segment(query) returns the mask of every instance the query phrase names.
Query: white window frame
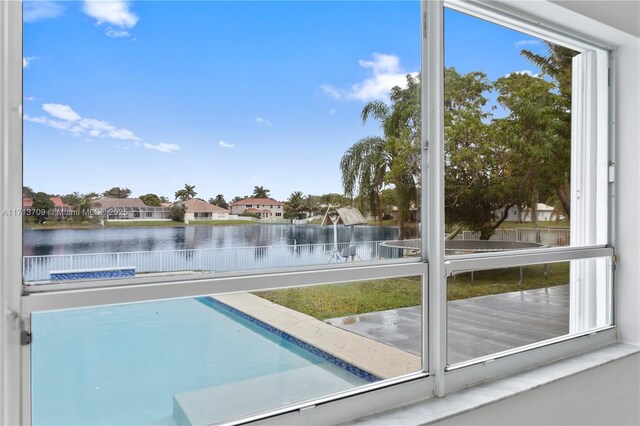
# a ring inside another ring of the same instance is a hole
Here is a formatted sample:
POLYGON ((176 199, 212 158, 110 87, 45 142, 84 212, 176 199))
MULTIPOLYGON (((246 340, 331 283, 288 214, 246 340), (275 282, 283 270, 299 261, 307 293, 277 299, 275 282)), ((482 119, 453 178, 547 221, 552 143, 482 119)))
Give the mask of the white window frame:
MULTIPOLYGON (((447 275, 457 270, 482 269, 537 263, 612 256, 613 232, 609 230, 608 244, 485 255, 475 255, 444 258, 444 228, 443 27, 444 5, 477 17, 570 47, 597 51, 606 58, 612 54, 606 45, 573 37, 564 29, 550 27, 484 4, 454 0, 422 0, 421 4, 422 28, 422 70, 427 73, 423 80, 422 109, 423 127, 422 186, 423 260, 381 264, 365 264, 352 267, 322 267, 237 274, 204 275, 195 279, 144 279, 98 282, 92 287, 76 289, 61 285, 51 291, 23 295, 20 286, 22 279, 22 225, 20 216, 0 216, 0 391, 0 421, 4 424, 30 424, 30 346, 20 346, 20 330, 29 331, 30 314, 39 311, 167 299, 233 292, 413 275, 423 275, 423 362, 423 371, 247 418, 242 421, 266 419, 293 424, 302 422, 337 423, 403 404, 435 396, 498 376, 521 370, 616 341, 615 327, 611 326, 579 335, 565 336, 488 357, 448 369, 446 363, 446 341, 447 275)), ((0 86, 0 209, 20 209, 22 205, 22 45, 21 1, 0 2, 0 86)), ((598 119, 606 124, 598 127, 599 138, 609 139, 612 118, 607 106, 598 119)), ((598 92, 610 99, 610 89, 602 87, 603 72, 609 73, 609 63, 605 69, 598 67, 598 92)), ((614 149, 607 141, 610 159, 614 149)), ((614 218, 610 207, 609 218, 614 218)))

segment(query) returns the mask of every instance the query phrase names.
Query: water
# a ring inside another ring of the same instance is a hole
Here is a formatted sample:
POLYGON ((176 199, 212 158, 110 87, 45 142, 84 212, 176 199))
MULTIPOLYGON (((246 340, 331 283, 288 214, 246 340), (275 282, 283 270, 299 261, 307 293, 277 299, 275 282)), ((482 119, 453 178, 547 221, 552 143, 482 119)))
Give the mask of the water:
POLYGON ((296 389, 297 402, 361 385, 364 381, 255 325, 225 312, 206 306, 194 299, 175 300, 33 314, 32 320, 33 339, 32 354, 32 413, 34 425, 64 424, 69 425, 173 424, 173 396, 188 391, 211 388, 230 393, 235 404, 227 404, 217 408, 220 421, 231 413, 248 415, 256 411, 257 407, 246 402, 251 400, 260 401, 264 408, 276 408, 296 401, 280 401, 279 396, 296 389), (278 393, 255 395, 255 382, 261 378, 278 384, 278 393), (314 378, 314 386, 307 386, 310 373, 314 378), (278 381, 285 374, 288 379, 278 381))
MULTIPOLYGON (((253 247, 279 245, 333 243, 333 228, 329 226, 309 225, 284 225, 256 224, 239 226, 197 226, 169 228, 165 227, 151 228, 110 228, 90 230, 23 230, 23 255, 28 256, 70 254, 170 250, 210 248, 253 247)), ((354 230, 354 241, 378 241, 396 239, 398 235, 397 227, 357 226, 354 230)), ((351 230, 339 225, 338 232, 338 242, 348 242, 351 238, 351 230)))

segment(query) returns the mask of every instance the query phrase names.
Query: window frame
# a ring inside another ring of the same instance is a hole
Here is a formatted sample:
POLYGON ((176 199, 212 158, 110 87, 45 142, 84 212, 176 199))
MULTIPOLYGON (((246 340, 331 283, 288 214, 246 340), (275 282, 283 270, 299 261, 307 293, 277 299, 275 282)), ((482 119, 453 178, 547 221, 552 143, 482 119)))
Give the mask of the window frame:
MULTIPOLYGON (((1 401, 2 423, 27 425, 31 419, 30 388, 30 346, 20 346, 20 330, 29 332, 30 314, 38 311, 166 299, 279 287, 287 287, 411 275, 423 275, 423 372, 397 378, 231 422, 236 423, 272 418, 293 419, 309 418, 326 423, 345 421, 378 411, 446 393, 497 376, 507 374, 615 342, 615 325, 573 336, 567 336, 516 349, 504 356, 448 370, 446 366, 447 300, 446 277, 453 270, 480 266, 487 270, 494 265, 516 265, 552 257, 555 261, 607 256, 614 257, 613 182, 609 182, 609 220, 608 244, 585 247, 573 247, 484 255, 458 256, 454 259, 445 258, 443 236, 444 230, 443 69, 443 19, 445 6, 497 24, 565 45, 605 51, 609 63, 606 70, 598 69, 598 89, 601 94, 607 91, 608 105, 612 105, 612 87, 603 88, 601 80, 612 67, 612 48, 601 43, 571 36, 571 31, 531 20, 523 13, 512 13, 501 7, 458 0, 421 0, 422 35, 422 68, 430 78, 423 79, 422 106, 423 129, 422 182, 421 198, 423 231, 422 236, 422 260, 342 267, 312 267, 280 271, 220 274, 192 279, 145 279, 98 282, 89 287, 22 294, 22 250, 10 250, 22 244, 22 222, 19 216, 0 216, 0 276, 2 305, 0 309, 2 338, 1 401)), ((0 175, 0 208, 9 210, 22 208, 22 66, 22 1, 0 2, 0 94, 0 129, 0 161, 3 171, 0 175)), ((609 106, 599 118, 606 121, 606 127, 598 129, 611 141, 613 111, 609 106)), ((613 143, 608 142, 609 156, 614 159, 613 143)))

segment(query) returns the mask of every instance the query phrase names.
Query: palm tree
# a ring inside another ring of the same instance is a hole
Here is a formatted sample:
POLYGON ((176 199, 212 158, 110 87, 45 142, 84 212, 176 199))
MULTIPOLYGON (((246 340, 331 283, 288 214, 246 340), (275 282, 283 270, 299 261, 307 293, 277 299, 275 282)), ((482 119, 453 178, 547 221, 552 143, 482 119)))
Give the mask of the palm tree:
POLYGON ((215 198, 211 198, 209 199, 209 203, 225 209, 229 208, 228 204, 224 198, 223 194, 218 194, 215 198))
POLYGON ((298 218, 304 207, 303 203, 304 199, 302 191, 294 191, 290 196, 286 203, 289 216, 293 216, 298 218))
POLYGON ((254 189, 252 196, 255 198, 269 198, 269 196, 270 190, 265 188, 262 186, 255 186, 254 189))
POLYGON ((184 201, 191 199, 192 199, 198 194, 195 190, 195 185, 191 185, 185 184, 183 189, 178 190, 175 194, 175 198, 184 201))
POLYGON ((388 166, 387 141, 380 137, 367 137, 361 139, 346 151, 341 160, 340 167, 342 178, 342 183, 345 194, 350 197, 361 197, 369 201, 370 211, 375 214, 379 221, 382 221, 382 210, 380 200, 380 191, 383 185, 388 166))
POLYGON ((320 208, 318 197, 313 195, 307 195, 304 199, 303 203, 305 210, 309 212, 309 215, 313 216, 319 212, 320 208))

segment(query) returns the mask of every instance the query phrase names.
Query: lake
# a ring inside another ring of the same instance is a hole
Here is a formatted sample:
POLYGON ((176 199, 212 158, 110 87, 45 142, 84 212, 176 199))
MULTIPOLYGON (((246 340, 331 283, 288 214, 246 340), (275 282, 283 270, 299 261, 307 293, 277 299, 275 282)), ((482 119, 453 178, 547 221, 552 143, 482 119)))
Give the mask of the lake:
MULTIPOLYGON (((23 256, 31 256, 146 251, 218 248, 316 244, 333 242, 333 230, 332 226, 308 225, 296 225, 257 224, 253 225, 219 226, 157 227, 86 229, 40 230, 23 230, 23 256)), ((354 242, 392 240, 398 237, 398 227, 356 226, 354 230, 354 242)), ((351 230, 343 226, 338 226, 338 242, 349 242, 351 238, 351 230)), ((416 232, 414 227, 408 231, 416 232)))

